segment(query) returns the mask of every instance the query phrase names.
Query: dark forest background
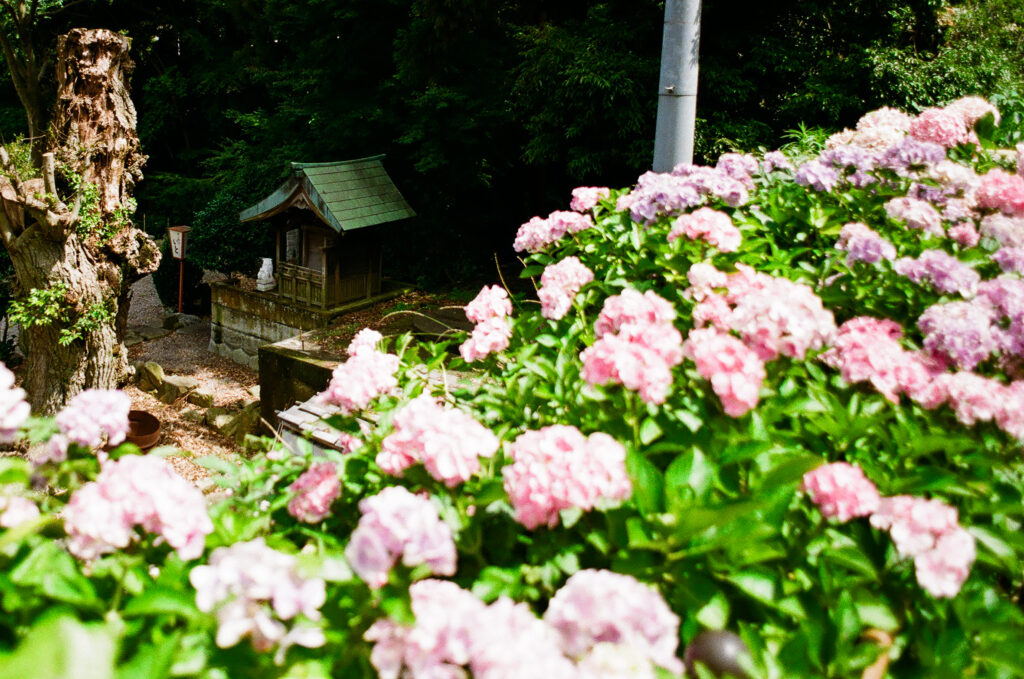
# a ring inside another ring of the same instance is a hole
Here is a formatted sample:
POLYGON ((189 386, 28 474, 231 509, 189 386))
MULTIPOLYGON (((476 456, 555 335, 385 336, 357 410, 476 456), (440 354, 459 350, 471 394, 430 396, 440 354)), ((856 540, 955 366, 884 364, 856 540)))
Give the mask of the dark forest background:
MULTIPOLYGON (((203 267, 253 272, 265 247, 262 230, 237 223, 237 211, 271 191, 286 175, 289 161, 322 162, 387 153, 386 167, 421 217, 391 230, 385 274, 432 285, 464 282, 493 268, 493 257, 512 259, 511 240, 518 225, 530 217, 566 207, 572 187, 589 184, 625 186, 650 167, 664 4, 652 0, 77 0, 50 3, 57 11, 34 27, 36 45, 50 51, 58 34, 74 26, 112 28, 131 36, 136 67, 132 83, 142 142, 149 159, 138 195, 137 221, 158 237, 172 224, 193 226, 192 257, 203 267)), ((798 126, 834 128, 850 125, 866 110, 885 104, 913 111, 966 94, 997 96, 1007 109, 1021 108, 1024 74, 1024 4, 1018 0, 975 0, 970 2, 870 0, 704 0, 697 147, 700 161, 709 161, 725 150, 778 146, 798 126)), ((9 83, 0 90, 0 133, 7 142, 25 133, 25 116, 9 83)))

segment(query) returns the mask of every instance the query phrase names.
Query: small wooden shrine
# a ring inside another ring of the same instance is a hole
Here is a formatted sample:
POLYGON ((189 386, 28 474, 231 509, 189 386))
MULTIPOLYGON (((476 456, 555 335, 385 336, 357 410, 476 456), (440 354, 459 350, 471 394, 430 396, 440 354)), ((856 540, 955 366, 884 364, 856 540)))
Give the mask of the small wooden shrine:
POLYGON ((330 163, 291 163, 293 175, 270 196, 240 213, 241 222, 266 222, 273 228, 276 245, 276 294, 297 303, 313 307, 328 308, 353 300, 370 297, 381 292, 381 240, 371 227, 412 217, 414 213, 384 169, 381 156, 330 163))

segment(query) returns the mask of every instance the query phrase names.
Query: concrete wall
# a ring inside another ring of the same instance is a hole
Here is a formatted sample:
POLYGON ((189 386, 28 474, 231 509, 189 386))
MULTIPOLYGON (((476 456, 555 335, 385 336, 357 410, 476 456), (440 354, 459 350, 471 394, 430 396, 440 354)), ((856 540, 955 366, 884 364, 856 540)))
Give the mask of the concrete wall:
POLYGON ((273 344, 265 345, 259 348, 259 366, 261 414, 264 419, 277 426, 277 412, 289 408, 297 402, 303 402, 327 388, 333 370, 340 362, 340 357, 309 348, 298 336, 273 344))

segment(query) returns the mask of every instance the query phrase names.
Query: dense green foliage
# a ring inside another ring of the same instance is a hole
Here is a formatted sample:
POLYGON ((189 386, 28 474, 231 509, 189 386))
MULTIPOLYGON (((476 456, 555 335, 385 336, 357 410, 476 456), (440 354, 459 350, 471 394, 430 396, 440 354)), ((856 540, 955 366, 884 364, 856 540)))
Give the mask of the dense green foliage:
MULTIPOLYGON (((652 153, 663 4, 652 0, 483 0, 319 0, 299 4, 282 0, 153 0, 90 0, 73 4, 36 27, 39 50, 50 49, 57 34, 71 25, 107 26, 132 35, 137 66, 133 84, 143 145, 150 158, 139 196, 140 217, 154 234, 175 223, 191 224, 205 244, 203 266, 254 271, 261 244, 239 230, 234 213, 282 179, 289 161, 318 162, 386 153, 388 168, 421 217, 387 254, 392 275, 411 277, 431 270, 464 277, 466 260, 487 267, 492 249, 507 259, 510 228, 563 202, 571 186, 595 182, 626 184, 648 165, 652 153)), ((1021 91, 1023 6, 1014 0, 985 0, 967 3, 939 0, 859 0, 842 4, 824 0, 705 2, 702 25, 698 152, 706 160, 727 149, 778 145, 782 133, 801 124, 833 128, 849 124, 862 110, 886 103, 912 110, 966 94, 1021 91)), ((5 137, 19 133, 16 99, 9 91, 0 120, 5 137)))

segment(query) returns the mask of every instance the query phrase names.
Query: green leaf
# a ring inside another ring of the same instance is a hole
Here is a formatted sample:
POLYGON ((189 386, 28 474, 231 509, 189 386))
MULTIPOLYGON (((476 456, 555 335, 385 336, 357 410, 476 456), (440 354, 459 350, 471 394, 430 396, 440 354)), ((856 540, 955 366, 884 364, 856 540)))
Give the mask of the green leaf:
POLYGON ((35 624, 13 653, 0 657, 0 677, 42 679, 114 679, 115 642, 102 624, 83 624, 67 613, 59 613, 35 624))
POLYGON ((711 488, 717 471, 699 448, 695 447, 680 455, 670 464, 665 473, 665 480, 666 492, 671 500, 683 488, 691 488, 697 497, 703 497, 711 488))
POLYGON ((653 463, 642 454, 630 449, 627 454, 626 467, 632 481, 634 497, 640 510, 645 513, 654 513, 659 511, 662 506, 664 480, 662 474, 653 463))
POLYGON ((34 588, 40 593, 53 599, 95 610, 102 608, 91 582, 82 574, 73 558, 59 547, 56 542, 47 541, 34 548, 10 573, 10 580, 18 585, 34 588))
POLYGON ((159 642, 143 644, 138 651, 127 663, 119 664, 116 671, 116 679, 134 679, 138 677, 146 677, 146 679, 163 679, 169 676, 183 632, 177 631, 159 642))
POLYGON ((648 417, 643 420, 640 427, 639 434, 641 443, 646 446, 649 445, 663 435, 663 430, 652 417, 648 417))
POLYGON ((207 455, 194 459, 194 462, 208 470, 217 472, 226 476, 233 477, 237 476, 238 468, 230 462, 219 457, 211 455, 207 455))
POLYGON ((730 608, 728 600, 722 592, 717 592, 709 602, 697 611, 695 616, 697 621, 709 629, 720 630, 725 628, 729 618, 730 608))
POLYGON ((748 571, 727 576, 724 578, 742 591, 753 598, 768 605, 774 606, 774 601, 776 589, 776 582, 774 578, 762 572, 748 571))
POLYGON ((121 613, 126 618, 160 615, 176 616, 186 618, 193 618, 198 616, 199 612, 196 607, 194 597, 182 591, 152 585, 141 594, 129 600, 121 613))
POLYGON ((24 458, 14 457, 2 457, 0 460, 0 485, 15 484, 28 484, 32 473, 32 466, 30 462, 24 458))

